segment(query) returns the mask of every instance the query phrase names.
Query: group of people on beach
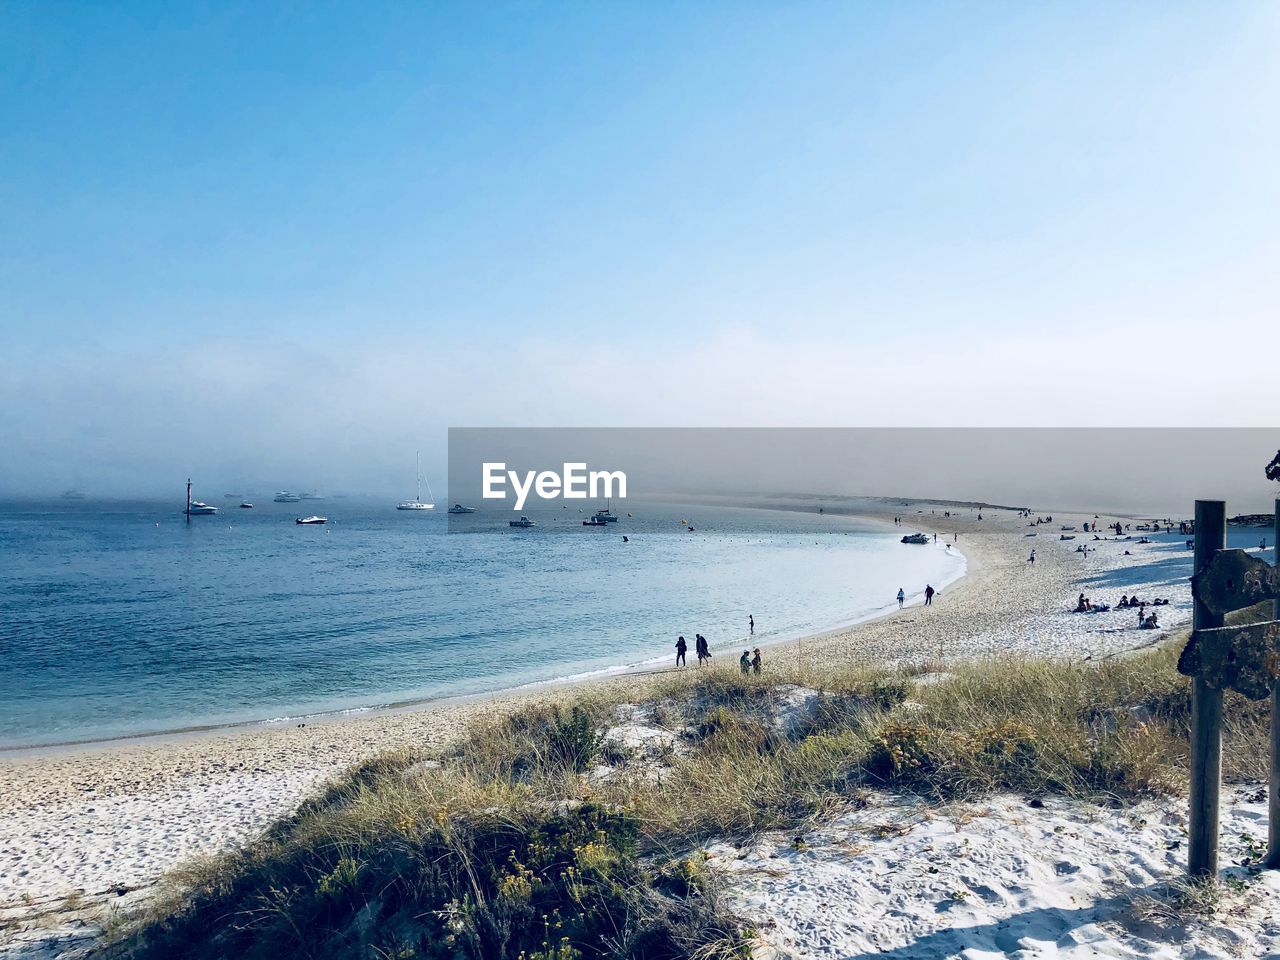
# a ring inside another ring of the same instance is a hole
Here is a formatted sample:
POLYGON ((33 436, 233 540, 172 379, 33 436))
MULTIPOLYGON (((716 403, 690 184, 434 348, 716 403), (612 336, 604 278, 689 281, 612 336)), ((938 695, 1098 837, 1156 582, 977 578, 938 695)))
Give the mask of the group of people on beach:
MULTIPOLYGON (((762 655, 759 647, 748 650, 744 650, 739 662, 743 674, 753 672, 759 675, 762 665, 762 655)), ((699 666, 712 659, 708 641, 701 633, 695 633, 695 649, 699 666)), ((679 635, 675 645, 677 667, 687 666, 686 656, 688 644, 684 636, 679 635)), ((749 632, 754 635, 754 615, 749 617, 749 632)))
MULTIPOLYGON (((1138 628, 1143 629, 1160 629, 1158 618, 1155 609, 1149 614, 1145 611, 1148 605, 1153 607, 1166 606, 1171 602, 1166 598, 1158 598, 1150 600, 1143 600, 1135 594, 1134 596, 1123 595, 1116 608, 1138 609, 1138 628)), ((1074 612, 1079 613, 1107 612, 1111 610, 1111 605, 1093 601, 1080 592, 1074 612)))
MULTIPOLYGON (((699 666, 712 658, 706 638, 698 632, 695 636, 695 649, 699 666)), ((688 645, 684 636, 680 634, 675 645, 676 653, 676 666, 687 666, 686 657, 688 645)))
MULTIPOLYGON (((933 597, 939 592, 929 584, 926 584, 924 593, 925 599, 924 604, 927 606, 932 604, 933 597)), ((904 608, 906 596, 904 588, 900 587, 896 597, 900 609, 904 608)))

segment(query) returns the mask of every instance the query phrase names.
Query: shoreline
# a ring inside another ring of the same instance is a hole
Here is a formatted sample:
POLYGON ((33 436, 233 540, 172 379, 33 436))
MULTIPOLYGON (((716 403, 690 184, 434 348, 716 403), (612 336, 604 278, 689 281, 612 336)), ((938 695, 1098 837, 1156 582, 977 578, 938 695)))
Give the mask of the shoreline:
MULTIPOLYGON (((651 683, 671 673, 673 667, 652 667, 339 717, 305 724, 246 728, 45 750, 37 755, 0 755, 0 901, 152 884, 167 869, 193 857, 219 853, 245 842, 349 767, 388 750, 441 750, 464 734, 470 722, 524 706, 555 703, 587 691, 629 699, 644 697, 651 683)), ((1082 617, 1067 612, 1081 581, 1125 575, 1145 584, 1145 565, 1162 562, 1172 544, 1108 544, 1134 548, 1133 571, 1118 550, 1092 550, 1086 562, 1057 540, 1057 521, 1048 529, 1035 570, 1027 570, 1025 521, 1007 512, 977 521, 974 513, 928 514, 932 502, 849 503, 847 512, 861 520, 904 516, 903 528, 926 529, 950 540, 957 532, 967 568, 929 607, 917 605, 771 646, 765 669, 775 664, 947 662, 1015 652, 1086 659, 1100 652, 1151 643, 1166 634, 1131 630, 1128 618, 1082 617)), ((733 668, 721 661, 706 670, 733 668)))
MULTIPOLYGON (((554 688, 572 688, 602 680, 655 674, 672 668, 662 666, 669 658, 667 654, 645 660, 619 663, 579 673, 465 693, 418 697, 269 718, 217 723, 200 723, 128 735, 77 739, 37 744, 0 745, 0 765, 7 761, 124 750, 132 746, 196 741, 222 736, 243 736, 268 733, 302 723, 318 726, 343 723, 411 712, 467 705, 489 699, 535 693, 554 688)), ((776 650, 811 641, 816 642, 900 612, 890 604, 853 619, 758 643, 761 650, 776 650)), ((836 520, 847 519, 892 533, 901 529, 878 515, 834 512, 824 515, 836 520)), ((958 548, 954 553, 963 563, 959 574, 938 584, 937 591, 952 590, 967 578, 974 560, 958 548)), ((746 509, 812 513, 811 507, 733 504, 746 509)), ((947 501, 947 506, 956 506, 955 501, 947 501)), ((731 643, 749 640, 746 636, 731 643)), ((727 640, 721 651, 729 648, 727 640)))

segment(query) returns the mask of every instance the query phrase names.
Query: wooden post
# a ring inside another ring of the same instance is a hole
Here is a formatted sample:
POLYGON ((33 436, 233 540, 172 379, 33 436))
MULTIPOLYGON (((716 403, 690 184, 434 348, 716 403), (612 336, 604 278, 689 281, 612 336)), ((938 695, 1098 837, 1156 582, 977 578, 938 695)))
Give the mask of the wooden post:
MULTIPOLYGON (((1271 738, 1270 749, 1270 763, 1268 787, 1269 824, 1269 853, 1264 865, 1271 869, 1280 869, 1280 682, 1275 682, 1272 687, 1270 729, 1271 738)), ((1275 502, 1275 522, 1273 550, 1278 566, 1280 566, 1280 497, 1275 502)), ((1280 598, 1273 601, 1273 617, 1280 621, 1280 598)))
MULTIPOLYGON (((1202 676, 1195 676, 1192 688, 1189 833, 1189 872, 1193 879, 1215 879, 1218 871, 1218 838, 1221 771, 1221 730, 1223 695, 1221 689, 1212 688, 1202 676)), ((1197 500, 1195 504, 1195 534, 1194 569, 1198 574, 1218 551, 1226 547, 1226 506, 1224 501, 1197 500)), ((1224 616, 1213 613, 1197 599, 1193 607, 1193 630, 1224 626, 1224 616)))
POLYGON ((186 512, 186 523, 190 524, 191 508, 191 490, 192 482, 189 477, 186 487, 187 497, 186 512))

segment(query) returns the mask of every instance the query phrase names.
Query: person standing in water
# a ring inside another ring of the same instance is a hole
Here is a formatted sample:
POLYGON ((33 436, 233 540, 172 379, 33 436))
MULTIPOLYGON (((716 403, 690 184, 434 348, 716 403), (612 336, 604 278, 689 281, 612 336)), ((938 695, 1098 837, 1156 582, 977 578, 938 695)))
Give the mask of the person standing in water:
POLYGON ((686 660, 687 643, 683 635, 679 636, 675 645, 676 653, 676 663, 677 667, 683 666, 687 665, 686 660))
POLYGON ((926 585, 925 594, 925 605, 931 605, 933 597, 936 592, 931 585, 926 585))
POLYGON ((897 600, 899 605, 899 609, 903 608, 905 600, 905 594, 904 589, 900 587, 899 591, 897 593, 897 600))
POLYGON ((749 614, 749 631, 750 635, 754 635, 754 618, 753 614, 749 614))

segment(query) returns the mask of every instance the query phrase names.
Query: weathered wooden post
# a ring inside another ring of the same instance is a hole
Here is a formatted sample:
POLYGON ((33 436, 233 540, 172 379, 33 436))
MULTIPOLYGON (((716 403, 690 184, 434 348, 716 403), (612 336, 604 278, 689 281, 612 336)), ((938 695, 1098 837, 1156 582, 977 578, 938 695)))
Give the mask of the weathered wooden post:
MULTIPOLYGON (((1216 877, 1221 754, 1222 691, 1230 689, 1253 701, 1272 701, 1269 788, 1269 850, 1265 865, 1280 868, 1280 564, 1272 565, 1244 550, 1225 550, 1225 504, 1217 501, 1196 501, 1195 571, 1192 578, 1194 629, 1177 662, 1179 672, 1192 678, 1191 786, 1189 872, 1196 878, 1216 877), (1226 613, 1272 600, 1273 620, 1229 627, 1223 626, 1226 613)), ((1280 500, 1276 503, 1277 534, 1280 534, 1280 500)))
MULTIPOLYGON (((1189 872, 1193 878, 1216 878, 1218 867, 1218 834, 1221 768, 1221 730, 1223 695, 1222 688, 1212 685, 1207 677, 1196 674, 1192 685, 1189 835, 1189 872)), ((1205 569, 1216 553, 1226 547, 1226 501, 1197 500, 1195 508, 1194 572, 1198 574, 1205 569)), ((1193 631, 1221 627, 1224 623, 1224 615, 1211 611, 1198 596, 1193 605, 1193 631)))
MULTIPOLYGON (((1270 763, 1268 783, 1269 824, 1269 850, 1265 866, 1271 869, 1280 869, 1280 681, 1274 681, 1272 685, 1270 731, 1270 763)), ((1276 566, 1280 569, 1280 497, 1275 502, 1275 523, 1273 549, 1276 559, 1276 566)), ((1273 619, 1280 621, 1280 597, 1273 601, 1273 619)))

